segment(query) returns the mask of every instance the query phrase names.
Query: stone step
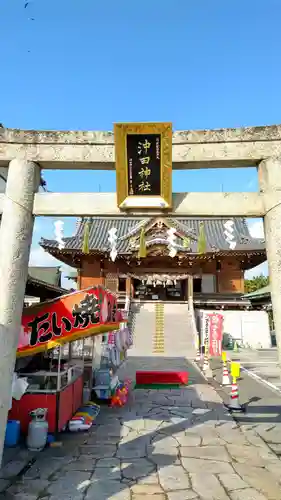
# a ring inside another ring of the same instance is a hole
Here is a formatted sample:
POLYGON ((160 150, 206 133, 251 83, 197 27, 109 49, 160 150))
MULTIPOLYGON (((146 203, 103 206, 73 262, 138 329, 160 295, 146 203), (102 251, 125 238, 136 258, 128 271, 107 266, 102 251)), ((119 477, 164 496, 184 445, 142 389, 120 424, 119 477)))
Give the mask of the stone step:
POLYGON ((142 355, 149 356, 160 354, 169 356, 174 355, 177 357, 182 355, 192 358, 195 351, 193 340, 193 331, 187 305, 185 304, 147 303, 140 306, 134 303, 135 311, 132 322, 134 346, 129 351, 132 356, 142 355), (176 346, 175 343, 175 335, 176 337, 176 346))

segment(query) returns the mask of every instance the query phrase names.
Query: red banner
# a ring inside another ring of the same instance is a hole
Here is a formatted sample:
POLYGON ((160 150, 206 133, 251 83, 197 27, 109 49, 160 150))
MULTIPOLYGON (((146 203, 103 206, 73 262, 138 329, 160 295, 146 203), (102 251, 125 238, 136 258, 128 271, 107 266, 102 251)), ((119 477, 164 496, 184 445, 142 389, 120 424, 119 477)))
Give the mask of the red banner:
POLYGON ((36 353, 50 349, 62 344, 75 340, 81 339, 92 335, 96 335, 118 329, 120 322, 124 321, 121 313, 117 308, 117 301, 115 295, 102 287, 98 286, 81 291, 74 292, 51 301, 38 304, 29 308, 23 310, 22 325, 17 353, 17 357, 29 356, 36 353))
POLYGON ((221 356, 222 352, 223 325, 223 315, 214 313, 209 315, 210 320, 209 333, 209 348, 210 356, 221 356))

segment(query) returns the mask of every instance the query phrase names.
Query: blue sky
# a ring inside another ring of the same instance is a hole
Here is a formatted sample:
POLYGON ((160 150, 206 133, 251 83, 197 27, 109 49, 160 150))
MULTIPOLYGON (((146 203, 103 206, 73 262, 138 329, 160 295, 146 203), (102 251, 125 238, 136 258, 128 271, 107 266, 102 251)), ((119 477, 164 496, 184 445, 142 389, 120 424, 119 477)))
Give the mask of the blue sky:
MULTIPOLYGON (((175 130, 273 124, 281 121, 280 79, 281 73, 280 65, 281 41, 279 34, 281 11, 281 0, 237 0, 232 2, 201 0, 143 0, 137 3, 131 0, 96 2, 92 0, 31 0, 25 9, 25 0, 0 0, 0 28, 2 44, 0 92, 1 110, 0 121, 7 127, 34 129, 60 129, 111 130, 114 121, 172 121, 175 130)), ((187 172, 175 173, 173 177, 173 191, 253 191, 257 189, 256 171, 252 169, 187 172)), ((115 176, 109 172, 48 172, 44 174, 50 191, 115 191, 115 176)), ((33 253, 36 263, 50 262, 38 248, 37 242, 40 236, 52 237, 54 223, 49 219, 39 219, 35 227, 33 253)), ((65 232, 70 235, 73 230, 73 220, 65 222, 65 232)), ((259 221, 252 230, 262 230, 259 221)))

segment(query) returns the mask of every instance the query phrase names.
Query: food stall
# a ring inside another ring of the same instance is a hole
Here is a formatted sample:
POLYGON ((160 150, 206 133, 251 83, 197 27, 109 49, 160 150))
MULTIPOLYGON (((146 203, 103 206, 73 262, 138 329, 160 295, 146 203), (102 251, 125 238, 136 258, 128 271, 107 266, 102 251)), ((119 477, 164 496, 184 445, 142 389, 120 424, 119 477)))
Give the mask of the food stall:
POLYGON ((100 286, 72 293, 51 301, 43 303, 24 309, 22 321, 22 326, 17 354, 16 370, 19 376, 26 378, 29 385, 26 392, 19 401, 13 400, 12 407, 9 413, 9 420, 19 420, 21 424, 21 431, 26 434, 30 418, 30 412, 37 408, 47 408, 47 417, 50 433, 63 430, 82 402, 84 381, 84 374, 83 363, 76 363, 70 356, 66 356, 61 346, 80 339, 101 334, 118 329, 121 321, 123 321, 121 313, 117 309, 116 295, 100 286))

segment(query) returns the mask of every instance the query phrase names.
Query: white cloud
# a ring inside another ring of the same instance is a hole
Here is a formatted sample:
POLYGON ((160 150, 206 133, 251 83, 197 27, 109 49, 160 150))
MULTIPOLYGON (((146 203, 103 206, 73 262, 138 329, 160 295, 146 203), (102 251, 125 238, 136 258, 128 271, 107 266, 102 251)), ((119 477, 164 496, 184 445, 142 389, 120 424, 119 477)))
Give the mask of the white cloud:
POLYGON ((29 263, 30 266, 62 266, 62 263, 56 259, 48 253, 44 251, 42 247, 38 246, 35 246, 31 248, 29 263))
POLYGON ((264 237, 264 228, 263 221, 262 219, 258 219, 251 223, 249 223, 249 229, 250 235, 254 238, 259 238, 263 239, 264 237))
POLYGON ((253 277, 261 275, 268 276, 268 264, 266 260, 265 262, 245 272, 245 279, 252 279, 253 277))
MULTIPOLYGON (((265 235, 264 234, 264 228, 263 219, 256 219, 252 221, 248 221, 248 225, 250 234, 253 238, 259 238, 264 239, 265 235)), ((245 272, 245 278, 248 279, 261 275, 268 276, 268 265, 267 261, 266 261, 261 264, 245 272)))
POLYGON ((67 289, 72 288, 76 289, 77 287, 76 283, 72 280, 68 280, 66 277, 70 271, 73 271, 73 268, 64 264, 60 261, 52 256, 47 252, 44 251, 42 247, 36 245, 31 248, 29 263, 30 266, 41 267, 46 267, 50 266, 51 267, 57 266, 61 268, 62 274, 62 287, 67 289))

